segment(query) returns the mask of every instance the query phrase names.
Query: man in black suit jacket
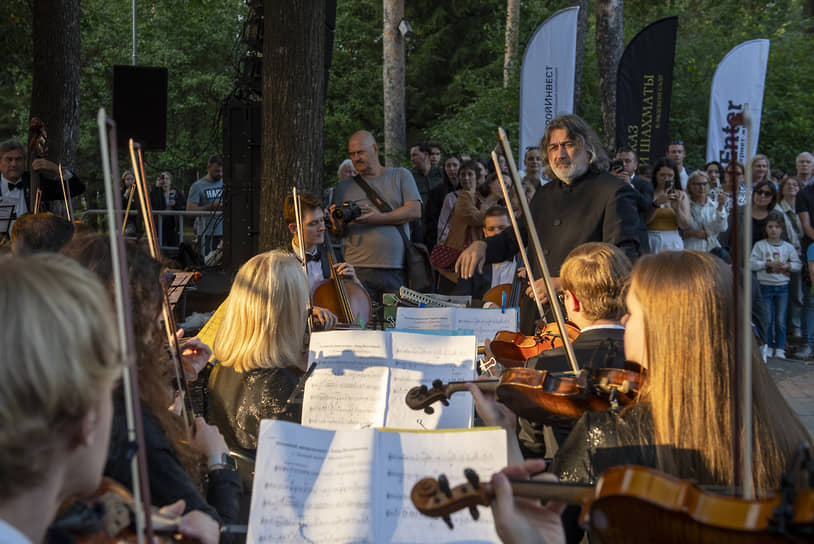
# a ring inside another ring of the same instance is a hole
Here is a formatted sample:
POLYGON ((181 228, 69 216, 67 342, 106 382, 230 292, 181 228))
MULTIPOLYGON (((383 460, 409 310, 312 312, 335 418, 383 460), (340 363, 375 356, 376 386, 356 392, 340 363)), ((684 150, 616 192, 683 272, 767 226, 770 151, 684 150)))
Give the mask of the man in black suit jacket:
POLYGON ((654 190, 651 182, 646 179, 636 175, 639 163, 637 154, 631 147, 622 147, 617 150, 616 159, 622 163, 622 169, 616 168, 611 172, 623 181, 632 185, 636 191, 636 206, 640 221, 639 229, 640 249, 642 254, 650 253, 646 221, 646 217, 652 207, 654 190))
MULTIPOLYGON (((579 368, 624 368, 624 327, 620 321, 626 312, 624 297, 624 288, 632 266, 631 262, 619 248, 608 244, 594 242, 581 245, 570 253, 561 267, 561 281, 563 293, 563 303, 569 319, 580 329, 580 334, 572 343, 579 368)), ((553 426, 553 431, 544 443, 544 425, 519 418, 519 438, 524 457, 533 456, 553 455, 553 449, 564 440, 575 422, 571 421, 553 426)), ((546 351, 526 362, 526 367, 555 372, 572 370, 563 347, 546 351)))
MULTIPOLYGON (((36 196, 31 190, 31 184, 30 173, 25 171, 25 151, 21 143, 12 139, 0 143, 0 195, 5 200, 16 200, 15 213, 17 217, 34 210, 34 205, 36 196)), ((62 201, 64 197, 57 164, 45 158, 37 158, 32 161, 32 169, 39 174, 39 186, 42 191, 41 202, 62 201)), ((63 169, 63 177, 68 183, 68 188, 71 197, 81 195, 85 190, 85 185, 70 171, 63 169)))
MULTIPOLYGON (((539 237, 555 289, 560 289, 560 267, 570 251, 586 242, 605 242, 621 248, 634 261, 640 254, 639 219, 636 207, 636 190, 606 171, 610 164, 594 130, 582 119, 575 115, 562 115, 554 119, 547 126, 541 145, 546 174, 552 181, 537 190, 530 204, 533 223, 539 237)), ((513 231, 506 231, 485 241, 473 242, 459 257, 455 269, 463 279, 472 277, 476 271, 481 272, 484 264, 506 260, 519 251, 513 231)), ((534 319, 528 305, 521 305, 521 331, 530 335, 534 319)), ((537 292, 545 295, 544 282, 534 261, 533 266, 537 292)))

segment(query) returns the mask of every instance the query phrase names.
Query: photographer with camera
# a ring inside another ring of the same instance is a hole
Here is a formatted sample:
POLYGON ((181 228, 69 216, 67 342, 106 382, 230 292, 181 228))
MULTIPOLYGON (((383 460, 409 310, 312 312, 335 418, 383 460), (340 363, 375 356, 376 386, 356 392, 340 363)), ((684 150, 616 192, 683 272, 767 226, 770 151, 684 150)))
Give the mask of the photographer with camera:
POLYGON ((653 198, 653 186, 650 181, 636 174, 639 165, 638 154, 630 147, 624 146, 617 150, 615 160, 611 162, 610 170, 613 175, 631 185, 636 191, 636 207, 639 218, 639 238, 641 254, 646 254, 650 251, 646 221, 652 206, 653 198))
POLYGON ((358 131, 350 137, 348 144, 350 158, 359 175, 354 178, 348 178, 340 181, 333 193, 333 202, 330 208, 332 236, 345 238, 345 259, 355 267, 356 275, 367 290, 373 303, 381 303, 383 292, 397 292, 400 287, 406 284, 404 263, 405 245, 398 228, 410 239, 410 230, 407 223, 422 217, 422 201, 412 174, 404 168, 385 167, 379 161, 377 144, 372 134, 366 131, 358 131))
MULTIPOLYGON (((151 190, 149 196, 152 210, 169 210, 182 211, 186 209, 186 199, 183 192, 172 187, 172 175, 167 171, 160 173, 156 181, 156 186, 151 190)), ((180 231, 180 219, 176 216, 166 216, 161 216, 162 233, 161 240, 161 245, 166 246, 178 246, 182 238, 180 231)))

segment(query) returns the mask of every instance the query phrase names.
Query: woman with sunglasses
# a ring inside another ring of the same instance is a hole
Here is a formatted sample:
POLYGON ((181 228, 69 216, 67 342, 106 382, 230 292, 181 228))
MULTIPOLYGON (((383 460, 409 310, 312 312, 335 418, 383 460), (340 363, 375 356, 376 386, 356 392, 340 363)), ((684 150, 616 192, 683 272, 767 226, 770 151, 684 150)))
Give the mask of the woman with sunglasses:
POLYGON ((710 198, 710 181, 706 173, 698 170, 691 173, 688 180, 688 192, 690 200, 690 226, 682 231, 685 248, 706 252, 720 246, 717 237, 722 231, 726 230, 728 223, 725 207, 726 195, 719 192, 714 199, 710 198))

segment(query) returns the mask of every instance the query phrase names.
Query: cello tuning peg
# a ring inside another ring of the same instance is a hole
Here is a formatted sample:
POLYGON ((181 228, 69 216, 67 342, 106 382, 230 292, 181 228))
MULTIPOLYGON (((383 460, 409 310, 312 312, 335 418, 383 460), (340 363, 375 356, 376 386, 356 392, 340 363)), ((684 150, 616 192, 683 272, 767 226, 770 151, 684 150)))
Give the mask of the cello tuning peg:
POLYGON ((426 385, 422 384, 419 389, 420 394, 424 394, 428 393, 428 389, 426 385))
POLYGON ((477 521, 479 518, 479 512, 476 506, 474 505, 470 505, 469 508, 470 513, 473 519, 477 521))
POLYGON ((430 415, 434 413, 434 408, 427 406, 429 407, 425 407, 424 410, 426 414, 430 415))
POLYGON ((445 406, 449 406, 449 402, 448 399, 444 398, 440 398, 442 399, 439 399, 441 403, 445 406))
POLYGON ((434 379, 432 383, 433 387, 437 389, 442 389, 444 386, 443 381, 440 379, 434 379))
POLYGON ((472 486, 475 490, 479 489, 480 482, 479 481, 479 477, 475 470, 469 468, 464 469, 464 474, 467 480, 472 486))
POLYGON ((448 498, 452 498, 452 494, 447 477, 443 474, 441 474, 438 479, 438 483, 440 491, 445 494, 448 498))
POLYGON ((442 518, 445 523, 446 523, 450 530, 454 529, 454 527, 450 517, 448 516, 443 516, 442 518))

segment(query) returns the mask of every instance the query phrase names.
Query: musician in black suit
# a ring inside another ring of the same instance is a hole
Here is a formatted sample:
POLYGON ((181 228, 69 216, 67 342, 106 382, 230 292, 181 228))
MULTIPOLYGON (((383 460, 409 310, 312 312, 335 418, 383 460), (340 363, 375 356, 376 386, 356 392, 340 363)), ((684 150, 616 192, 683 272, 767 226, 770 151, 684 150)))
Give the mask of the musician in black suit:
MULTIPOLYGON (((516 273, 516 263, 514 258, 484 267, 482 272, 475 273, 471 278, 461 279, 457 282, 452 293, 454 295, 472 296, 473 302, 482 300, 485 293, 491 288, 501 284, 512 283, 516 273)), ((507 209, 500 205, 494 205, 487 210, 483 220, 483 229, 484 239, 496 235, 511 227, 507 209)))
MULTIPOLYGON (((11 139, 0 143, 0 195, 5 200, 12 200, 16 201, 14 212, 17 217, 34 210, 36 196, 31 190, 31 184, 30 173, 25 171, 25 150, 20 142, 11 139)), ((32 165, 33 170, 39 174, 39 186, 42 191, 41 202, 62 201, 64 197, 57 164, 45 158, 38 158, 33 160, 32 165)), ((63 167, 63 178, 68 182, 68 188, 71 197, 81 195, 85 190, 85 185, 71 172, 63 167)))
MULTIPOLYGON (((547 126, 541 145, 546 174, 552 181, 537 190, 530 204, 531 214, 556 290, 560 283, 560 267, 570 251, 585 242, 604 242, 621 247, 632 261, 640 255, 639 219, 636 207, 636 192, 633 187, 607 172, 608 160, 596 133, 584 120, 574 114, 555 117, 547 126)), ((471 277, 487 263, 503 261, 515 254, 518 250, 514 233, 506 231, 488 240, 474 242, 464 250, 455 265, 455 269, 463 279, 471 277)), ((521 329, 528 335, 533 329, 534 317, 521 304, 521 329)), ((535 261, 533 265, 537 291, 545 297, 546 288, 535 261)))
MULTIPOLYGON (((325 238, 326 225, 325 220, 325 212, 320 199, 308 192, 298 192, 301 216, 303 243, 310 289, 313 290, 315 285, 325 279, 330 278, 330 265, 328 255, 330 248, 325 238)), ((291 250, 299 258, 299 240, 293 195, 289 193, 284 203, 284 219, 292 235, 291 250)), ((324 308, 313 306, 313 312, 322 324, 325 330, 329 330, 335 327, 338 321, 336 315, 324 308)), ((349 279, 361 285, 351 264, 344 262, 336 262, 334 266, 336 271, 344 278, 349 279)))

